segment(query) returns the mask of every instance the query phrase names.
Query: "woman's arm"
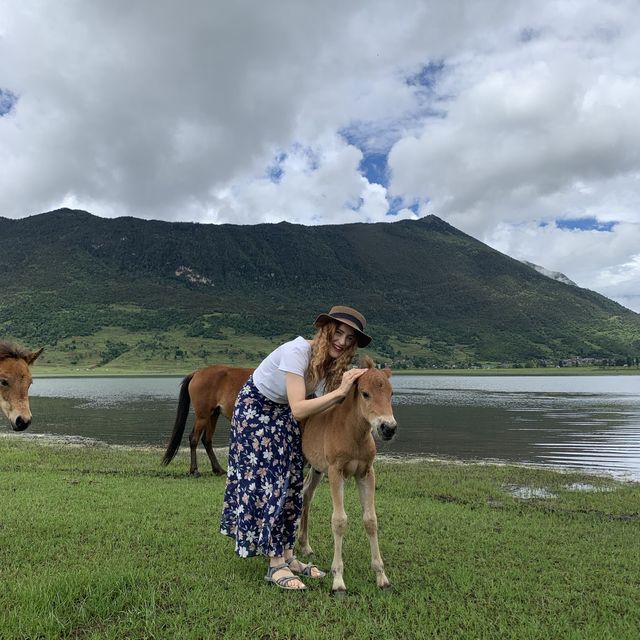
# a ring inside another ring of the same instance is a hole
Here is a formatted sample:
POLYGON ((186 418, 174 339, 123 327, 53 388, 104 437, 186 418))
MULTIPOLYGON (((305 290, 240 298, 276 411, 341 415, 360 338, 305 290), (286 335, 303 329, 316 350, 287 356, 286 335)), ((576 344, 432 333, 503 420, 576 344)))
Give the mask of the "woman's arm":
POLYGON ((355 382, 367 369, 350 369, 343 374, 340 386, 336 389, 322 396, 314 398, 306 399, 306 390, 304 378, 302 376, 292 373, 286 373, 286 385, 288 401, 295 419, 299 421, 321 412, 343 400, 355 382))

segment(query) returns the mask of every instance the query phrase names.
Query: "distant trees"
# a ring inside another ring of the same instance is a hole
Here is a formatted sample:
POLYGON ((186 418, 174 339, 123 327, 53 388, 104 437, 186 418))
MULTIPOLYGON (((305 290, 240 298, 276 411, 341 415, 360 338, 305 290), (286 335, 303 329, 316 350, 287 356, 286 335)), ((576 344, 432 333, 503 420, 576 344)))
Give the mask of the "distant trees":
POLYGON ((103 365, 114 360, 129 350, 129 345, 126 343, 117 341, 107 340, 103 351, 101 351, 99 365, 103 365))

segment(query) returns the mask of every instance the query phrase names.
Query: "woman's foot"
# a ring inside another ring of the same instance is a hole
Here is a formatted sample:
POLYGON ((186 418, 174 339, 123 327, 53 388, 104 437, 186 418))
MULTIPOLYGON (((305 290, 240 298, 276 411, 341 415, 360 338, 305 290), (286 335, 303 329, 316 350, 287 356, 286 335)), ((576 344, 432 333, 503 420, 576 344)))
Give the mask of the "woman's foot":
POLYGON ((286 590, 302 590, 306 589, 306 585, 296 576, 295 576, 285 561, 282 564, 270 565, 267 573, 264 578, 265 581, 274 583, 279 587, 286 590))
POLYGON ((315 564, 309 563, 303 563, 294 556, 285 559, 285 563, 293 573, 307 576, 313 578, 322 578, 326 576, 326 572, 319 569, 315 564))

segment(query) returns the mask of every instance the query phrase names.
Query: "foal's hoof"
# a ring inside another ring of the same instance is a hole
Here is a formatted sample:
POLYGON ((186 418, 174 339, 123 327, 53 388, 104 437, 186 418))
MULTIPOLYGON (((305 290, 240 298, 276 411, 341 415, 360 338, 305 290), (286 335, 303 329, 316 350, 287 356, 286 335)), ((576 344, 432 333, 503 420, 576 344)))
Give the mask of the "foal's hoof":
POLYGON ((220 468, 213 471, 216 476, 225 476, 227 475, 227 471, 221 468, 220 468))
POLYGON ((392 592, 394 589, 392 584, 387 584, 380 587, 382 591, 388 593, 388 592, 392 592))
POLYGON ((192 477, 196 478, 200 478, 201 476, 201 474, 197 469, 191 472, 192 477))
POLYGON ((341 600, 345 598, 346 594, 347 593, 345 589, 339 589, 333 590, 332 588, 331 595, 331 596, 337 599, 341 600))

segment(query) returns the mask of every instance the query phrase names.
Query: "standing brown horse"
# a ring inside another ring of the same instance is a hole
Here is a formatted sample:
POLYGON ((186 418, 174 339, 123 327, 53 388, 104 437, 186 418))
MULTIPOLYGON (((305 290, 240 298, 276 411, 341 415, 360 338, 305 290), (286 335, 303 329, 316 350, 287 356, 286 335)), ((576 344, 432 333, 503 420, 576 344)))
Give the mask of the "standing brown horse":
POLYGON ((189 412, 191 401, 194 408, 195 422, 189 438, 191 456, 190 473, 196 477, 201 475, 197 466, 196 448, 201 437, 211 464, 213 473, 217 475, 225 475, 225 471, 220 465, 213 450, 212 441, 218 418, 221 413, 230 420, 238 393, 253 371, 253 368, 238 368, 221 365, 214 365, 197 370, 184 378, 181 384, 178 407, 173 431, 163 459, 163 464, 169 464, 179 449, 189 412))
POLYGON ((9 420, 14 431, 22 431, 28 428, 31 423, 32 417, 29 404, 28 392, 32 382, 30 367, 43 351, 43 347, 34 353, 17 347, 7 342, 0 342, 0 409, 9 420))
POLYGON ((361 366, 369 369, 357 381, 343 402, 307 419, 303 426, 302 445, 303 453, 311 468, 305 479, 303 494, 303 511, 300 525, 299 542, 301 553, 308 555, 313 553, 308 541, 309 510, 316 489, 324 473, 328 475, 333 507, 331 522, 334 540, 334 553, 332 565, 333 580, 332 591, 337 594, 344 593, 346 589, 343 577, 342 543, 347 521, 347 515, 344 509, 344 480, 349 477, 355 477, 363 510, 363 522, 370 543, 372 567, 376 575, 377 586, 385 590, 391 587, 385 572, 378 545, 377 522, 375 507, 375 476, 373 466, 376 453, 375 439, 389 441, 395 434, 397 425, 391 405, 392 391, 389 369, 377 370, 371 358, 364 358, 361 366))

